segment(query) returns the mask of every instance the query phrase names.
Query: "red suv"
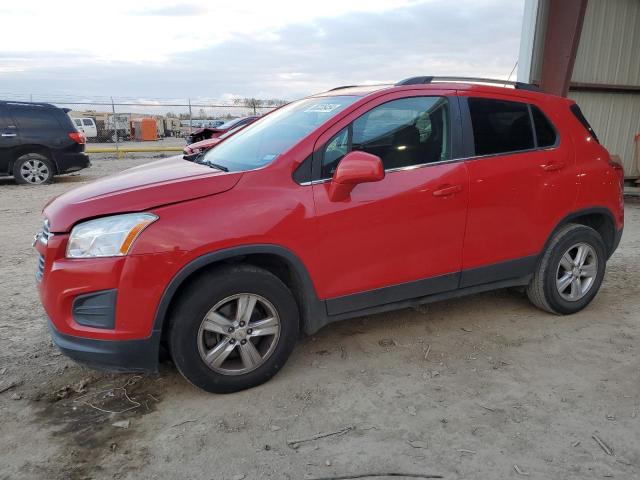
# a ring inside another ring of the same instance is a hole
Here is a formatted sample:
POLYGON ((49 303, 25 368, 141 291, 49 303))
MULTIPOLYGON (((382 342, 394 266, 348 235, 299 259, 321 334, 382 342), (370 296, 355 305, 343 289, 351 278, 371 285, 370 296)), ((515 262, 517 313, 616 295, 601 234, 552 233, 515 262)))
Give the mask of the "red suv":
POLYGON ((604 279, 605 263, 618 246, 623 226, 622 175, 573 101, 541 93, 520 82, 505 88, 453 78, 415 77, 394 85, 339 88, 296 101, 260 119, 193 162, 176 157, 140 166, 70 191, 44 207, 44 229, 34 239, 39 256, 37 278, 41 299, 50 320, 52 337, 63 352, 82 363, 113 370, 156 370, 160 351, 166 347, 179 371, 192 383, 211 392, 231 392, 261 384, 274 375, 289 357, 300 331, 311 334, 333 321, 504 287, 523 286, 534 305, 553 314, 572 314, 592 301, 604 279))

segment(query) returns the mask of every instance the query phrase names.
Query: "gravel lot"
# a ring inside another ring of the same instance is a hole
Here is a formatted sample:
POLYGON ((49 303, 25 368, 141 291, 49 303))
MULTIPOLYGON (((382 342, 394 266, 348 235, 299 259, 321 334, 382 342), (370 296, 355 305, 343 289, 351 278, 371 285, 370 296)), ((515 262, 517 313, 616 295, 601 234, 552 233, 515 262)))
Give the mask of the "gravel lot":
POLYGON ((11 179, 0 180, 0 392, 16 382, 17 386, 0 393, 0 479, 29 479, 303 479, 367 473, 400 472, 443 475, 447 479, 561 479, 640 478, 640 355, 640 202, 627 200, 626 228, 620 248, 611 259, 601 292, 585 311, 564 319, 534 309, 523 294, 508 290, 437 303, 424 308, 397 311, 331 325, 314 336, 301 340, 285 368, 269 383, 252 390, 225 396, 210 395, 194 389, 167 363, 156 376, 108 375, 79 367, 59 354, 50 342, 43 312, 35 291, 35 255, 29 245, 41 222, 40 209, 48 198, 96 178, 148 161, 144 159, 95 160, 92 168, 41 187, 16 186, 11 179), (292 445, 286 442, 333 431, 337 434, 292 445))

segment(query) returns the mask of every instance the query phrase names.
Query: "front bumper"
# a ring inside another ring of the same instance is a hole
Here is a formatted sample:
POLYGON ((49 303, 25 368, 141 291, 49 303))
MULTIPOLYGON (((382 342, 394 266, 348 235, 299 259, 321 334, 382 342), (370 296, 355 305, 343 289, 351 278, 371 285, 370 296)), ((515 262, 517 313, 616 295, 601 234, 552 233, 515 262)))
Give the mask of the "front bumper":
POLYGON ((68 357, 79 363, 92 368, 114 372, 156 372, 158 368, 160 337, 160 332, 153 332, 150 337, 138 340, 102 340, 78 337, 63 334, 59 332, 49 319, 49 326, 54 344, 68 357))

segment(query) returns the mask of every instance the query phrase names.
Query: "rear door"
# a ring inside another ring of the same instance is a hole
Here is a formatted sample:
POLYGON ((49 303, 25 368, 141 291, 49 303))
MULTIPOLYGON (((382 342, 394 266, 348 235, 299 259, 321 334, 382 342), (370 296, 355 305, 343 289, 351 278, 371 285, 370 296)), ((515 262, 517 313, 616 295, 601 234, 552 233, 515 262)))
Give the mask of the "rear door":
POLYGON ((0 173, 4 174, 11 173, 9 170, 12 156, 11 152, 20 142, 19 131, 15 123, 11 118, 4 104, 0 104, 0 173))
POLYGON ((445 91, 424 93, 396 92, 362 107, 320 137, 314 155, 314 169, 320 168, 319 177, 313 186, 317 223, 319 231, 317 246, 316 286, 322 299, 327 299, 328 313, 334 315, 368 308, 457 288, 462 257, 462 246, 467 205, 468 181, 465 163, 458 160, 459 111, 457 97, 449 97, 445 91), (386 171, 383 181, 356 185, 346 200, 332 201, 329 196, 330 179, 342 157, 351 150, 360 150, 380 156, 386 171))
POLYGON ((470 158, 466 162, 469 174, 469 210, 464 245, 462 287, 523 276, 532 272, 539 254, 553 228, 573 207, 577 192, 575 162, 571 141, 552 122, 540 105, 506 96, 484 96, 475 94, 469 98, 461 97, 461 105, 465 111, 465 138, 470 158))

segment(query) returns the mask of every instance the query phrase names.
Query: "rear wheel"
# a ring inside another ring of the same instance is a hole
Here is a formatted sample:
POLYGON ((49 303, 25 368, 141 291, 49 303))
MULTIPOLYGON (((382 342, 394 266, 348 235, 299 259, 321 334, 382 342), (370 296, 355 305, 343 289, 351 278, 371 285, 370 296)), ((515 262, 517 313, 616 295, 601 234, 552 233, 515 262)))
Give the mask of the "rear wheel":
POLYGON ((52 162, 44 155, 36 153, 31 153, 20 156, 14 163, 13 170, 15 181, 20 184, 30 184, 35 185, 48 183, 52 180, 54 173, 52 162))
POLYGON ((265 382, 278 372, 292 351, 298 333, 298 308, 292 294, 279 278, 265 270, 248 265, 239 265, 205 273, 192 282, 180 300, 171 319, 169 335, 169 343, 172 357, 179 371, 194 385, 213 393, 228 393, 256 386, 265 382))
POLYGON ((604 243, 600 235, 593 229, 584 225, 570 224, 561 229, 555 234, 543 256, 531 282, 527 288, 527 293, 533 304, 544 310, 558 314, 569 314, 577 312, 585 307, 593 300, 599 289, 605 273, 606 251, 604 243))

